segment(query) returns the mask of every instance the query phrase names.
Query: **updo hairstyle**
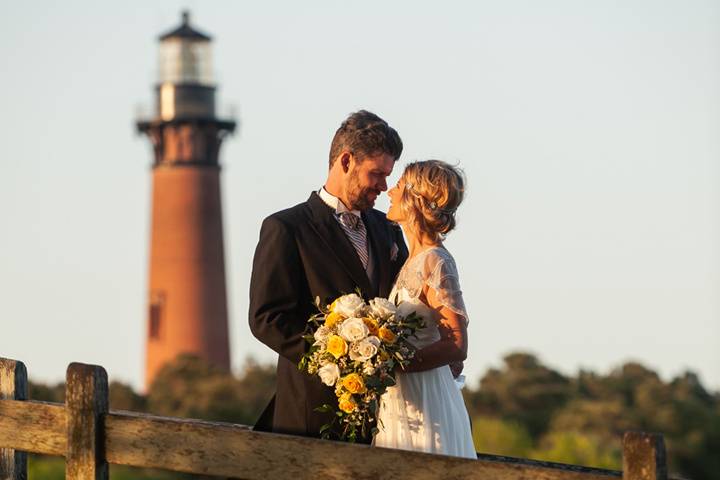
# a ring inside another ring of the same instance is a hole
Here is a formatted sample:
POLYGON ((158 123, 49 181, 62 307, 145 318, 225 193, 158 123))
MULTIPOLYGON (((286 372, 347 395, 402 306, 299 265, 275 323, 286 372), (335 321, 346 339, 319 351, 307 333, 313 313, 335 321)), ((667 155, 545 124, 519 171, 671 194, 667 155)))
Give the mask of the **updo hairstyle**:
POLYGON ((402 176, 405 182, 400 201, 400 207, 412 226, 436 239, 442 239, 448 233, 456 227, 456 212, 464 197, 465 179, 462 171, 458 168, 439 160, 427 160, 410 163, 405 169, 402 176))

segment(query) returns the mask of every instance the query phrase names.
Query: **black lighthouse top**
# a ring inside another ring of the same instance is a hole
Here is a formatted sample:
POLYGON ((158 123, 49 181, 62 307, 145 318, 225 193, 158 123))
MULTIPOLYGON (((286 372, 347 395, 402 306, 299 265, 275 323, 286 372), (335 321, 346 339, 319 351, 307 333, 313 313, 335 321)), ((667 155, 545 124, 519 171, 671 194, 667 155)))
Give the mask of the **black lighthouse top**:
POLYGON ((194 29, 190 25, 190 16, 189 11, 186 10, 182 12, 182 24, 178 27, 160 36, 158 40, 162 41, 170 39, 182 39, 200 41, 210 41, 211 37, 194 29))
POLYGON ((190 14, 185 10, 182 14, 182 25, 160 36, 159 35, 158 80, 156 85, 155 114, 152 118, 140 120, 137 127, 141 131, 152 131, 179 124, 203 125, 219 131, 233 131, 236 123, 230 119, 221 119, 216 116, 215 105, 215 96, 216 86, 214 80, 212 60, 212 44, 211 37, 194 29, 190 24, 190 14))
POLYGON ((209 36, 196 30, 190 26, 188 11, 182 13, 183 23, 177 28, 160 36, 159 61, 159 84, 189 84, 213 86, 213 74, 211 49, 212 43, 209 36))

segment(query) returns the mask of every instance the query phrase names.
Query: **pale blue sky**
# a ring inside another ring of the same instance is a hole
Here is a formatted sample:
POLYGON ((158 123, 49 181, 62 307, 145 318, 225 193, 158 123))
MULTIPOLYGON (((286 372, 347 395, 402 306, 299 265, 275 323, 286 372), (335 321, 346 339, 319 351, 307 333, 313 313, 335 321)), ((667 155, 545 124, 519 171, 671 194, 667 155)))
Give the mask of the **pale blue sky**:
POLYGON ((461 163, 469 179, 467 200, 459 212, 459 226, 446 243, 457 259, 471 319, 468 377, 473 384, 489 366, 499 366, 503 354, 519 349, 534 352, 546 363, 569 375, 584 367, 604 373, 632 358, 658 370, 666 380, 688 368, 698 372, 706 386, 720 390, 720 4, 712 1, 501 1, 425 2, 411 1, 207 2, 193 1, 63 2, 2 2, 0 21, 0 226, 0 355, 26 361, 31 379, 59 381, 70 361, 102 364, 112 378, 141 386, 143 369, 151 156, 149 142, 133 132, 137 104, 151 105, 156 72, 157 35, 177 25, 181 8, 190 7, 194 24, 215 37, 214 58, 221 104, 236 106, 241 128, 222 148, 224 213, 233 365, 239 369, 247 355, 272 362, 274 355, 249 334, 246 311, 250 265, 262 217, 303 200, 323 183, 330 138, 344 116, 362 107, 377 112, 398 129, 407 147, 392 179, 393 183, 407 161, 432 157, 461 163))

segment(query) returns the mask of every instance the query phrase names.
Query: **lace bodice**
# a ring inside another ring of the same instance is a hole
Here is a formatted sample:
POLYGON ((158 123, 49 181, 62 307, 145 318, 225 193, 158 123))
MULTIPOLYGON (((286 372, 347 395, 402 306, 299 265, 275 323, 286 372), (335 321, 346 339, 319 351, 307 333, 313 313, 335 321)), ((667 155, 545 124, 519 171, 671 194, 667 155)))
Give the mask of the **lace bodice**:
POLYGON ((437 298, 443 306, 464 317, 467 324, 468 318, 460 287, 458 271, 452 255, 443 247, 434 247, 424 251, 407 261, 399 273, 394 286, 390 295, 391 300, 397 302, 410 302, 416 304, 416 311, 426 319, 427 324, 425 328, 418 332, 418 341, 414 342, 417 347, 422 347, 439 339, 439 333, 437 329, 438 314, 427 306, 420 298, 425 285, 434 290, 437 298))

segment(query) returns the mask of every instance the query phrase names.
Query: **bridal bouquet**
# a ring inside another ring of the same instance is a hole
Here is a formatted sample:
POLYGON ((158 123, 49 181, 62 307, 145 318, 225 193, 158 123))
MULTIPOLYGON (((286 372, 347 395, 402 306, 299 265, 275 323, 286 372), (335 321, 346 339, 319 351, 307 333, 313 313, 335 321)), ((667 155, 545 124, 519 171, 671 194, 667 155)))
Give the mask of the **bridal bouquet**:
MULTIPOLYGON (((324 384, 334 388, 337 399, 337 405, 322 405, 315 409, 320 412, 335 412, 332 422, 323 426, 320 433, 323 438, 329 438, 334 424, 339 423, 340 439, 354 442, 359 435, 366 436, 377 415, 380 397, 388 387, 395 384, 394 372, 396 367, 403 368, 413 358, 415 349, 407 339, 424 326, 424 321, 414 310, 413 304, 405 303, 395 304, 384 298, 376 298, 366 303, 358 294, 349 294, 337 298, 330 306, 322 306, 319 297, 315 301, 319 312, 308 319, 314 328, 314 334, 309 334, 304 338, 312 345, 299 363, 299 369, 311 375, 317 375, 324 384)), ((374 425, 370 433, 374 435, 378 430, 374 425)))

